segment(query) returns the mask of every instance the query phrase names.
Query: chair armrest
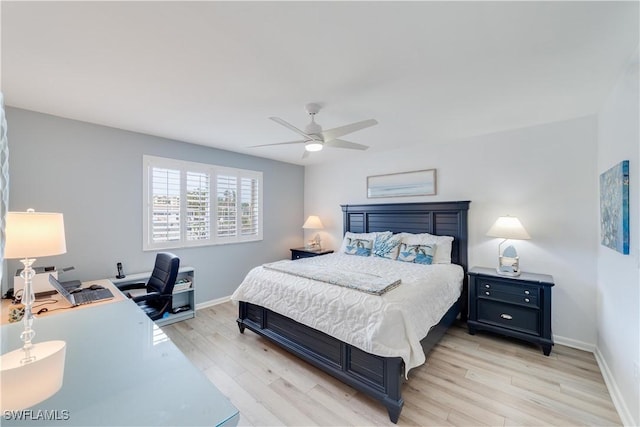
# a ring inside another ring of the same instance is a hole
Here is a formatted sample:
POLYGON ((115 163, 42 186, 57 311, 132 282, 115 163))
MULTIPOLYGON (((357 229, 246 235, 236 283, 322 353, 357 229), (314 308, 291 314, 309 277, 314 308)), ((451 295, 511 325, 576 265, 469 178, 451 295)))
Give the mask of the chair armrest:
POLYGON ((146 288, 146 283, 132 283, 130 284, 116 285, 116 286, 119 290, 124 291, 134 289, 141 289, 146 288))

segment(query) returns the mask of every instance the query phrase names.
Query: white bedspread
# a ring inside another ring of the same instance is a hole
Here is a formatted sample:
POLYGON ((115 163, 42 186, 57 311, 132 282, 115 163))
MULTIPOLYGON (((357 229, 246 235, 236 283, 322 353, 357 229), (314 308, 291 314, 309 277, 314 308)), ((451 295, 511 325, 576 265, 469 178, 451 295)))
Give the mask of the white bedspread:
POLYGON ((424 363, 425 357, 420 341, 460 296, 464 271, 460 266, 452 264, 423 265, 380 258, 340 254, 329 254, 295 261, 325 265, 333 264, 339 267, 353 270, 400 277, 401 281, 399 286, 381 296, 372 295, 355 290, 267 269, 260 266, 251 270, 231 298, 233 302, 244 301, 262 306, 350 344, 364 351, 384 357, 403 357, 407 373, 411 369, 424 363))

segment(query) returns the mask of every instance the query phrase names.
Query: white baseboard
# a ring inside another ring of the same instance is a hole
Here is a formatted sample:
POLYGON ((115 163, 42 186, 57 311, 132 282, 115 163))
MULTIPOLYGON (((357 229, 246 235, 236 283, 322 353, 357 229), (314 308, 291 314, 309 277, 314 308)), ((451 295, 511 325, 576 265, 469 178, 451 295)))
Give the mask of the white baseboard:
POLYGON ((638 425, 639 420, 634 420, 632 415, 624 400, 624 399, 610 370, 605 359, 597 347, 595 348, 594 355, 599 366, 610 395, 618 413, 624 426, 631 426, 638 425))
POLYGON ((196 304, 196 310, 202 309, 210 307, 230 301, 231 296, 227 296, 225 297, 224 297, 212 300, 206 301, 202 303, 196 304))
POLYGON ((589 352, 594 353, 596 348, 594 344, 588 343, 581 341, 565 337, 554 335, 554 343, 557 344, 589 352))

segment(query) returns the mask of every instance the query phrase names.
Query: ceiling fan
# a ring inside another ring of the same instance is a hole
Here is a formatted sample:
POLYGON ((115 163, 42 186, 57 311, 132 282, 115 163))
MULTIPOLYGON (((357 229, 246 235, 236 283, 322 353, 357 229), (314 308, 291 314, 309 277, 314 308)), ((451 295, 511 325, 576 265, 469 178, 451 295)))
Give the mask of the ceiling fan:
POLYGON ((277 117, 268 117, 272 120, 303 136, 304 140, 299 140, 287 142, 279 143, 256 145, 249 148, 304 143, 305 145, 305 151, 302 158, 306 158, 310 152, 318 151, 322 150, 324 146, 331 147, 361 150, 365 150, 369 148, 368 146, 347 141, 338 138, 342 136, 377 124, 378 122, 374 119, 366 120, 323 131, 321 126, 315 122, 315 115, 320 111, 321 105, 314 103, 309 103, 304 107, 311 118, 311 122, 306 126, 304 132, 284 120, 277 117))

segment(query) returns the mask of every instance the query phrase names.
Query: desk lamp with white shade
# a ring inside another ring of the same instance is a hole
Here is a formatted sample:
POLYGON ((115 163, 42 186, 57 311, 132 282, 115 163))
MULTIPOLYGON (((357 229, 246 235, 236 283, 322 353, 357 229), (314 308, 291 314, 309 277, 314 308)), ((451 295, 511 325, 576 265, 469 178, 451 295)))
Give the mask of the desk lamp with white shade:
POLYGON ((511 245, 505 248, 504 252, 501 251, 501 246, 508 240, 525 240, 530 239, 530 236, 521 223, 518 218, 510 216, 504 216, 498 218, 485 235, 505 239, 498 245, 498 266, 496 270, 498 274, 514 277, 520 275, 519 260, 515 247, 511 245))
POLYGON ((20 337, 24 344, 22 348, 3 354, 0 358, 0 378, 2 398, 0 404, 2 410, 21 410, 32 406, 50 397, 62 387, 66 346, 65 341, 49 341, 35 344, 31 342, 36 333, 32 328, 34 320, 32 306, 35 299, 32 284, 34 273, 32 266, 36 257, 51 256, 66 253, 66 248, 63 215, 59 213, 39 213, 31 209, 26 212, 8 212, 6 218, 6 240, 4 257, 8 259, 20 259, 24 267, 21 276, 24 280, 24 286, 22 299, 25 309, 23 320, 24 329, 20 337))
MULTIPOLYGON (((324 228, 322 223, 319 217, 314 215, 310 215, 307 219, 303 225, 303 229, 319 230, 324 228)), ((307 247, 317 250, 321 250, 321 240, 319 234, 317 234, 312 241, 310 241, 307 247)))

